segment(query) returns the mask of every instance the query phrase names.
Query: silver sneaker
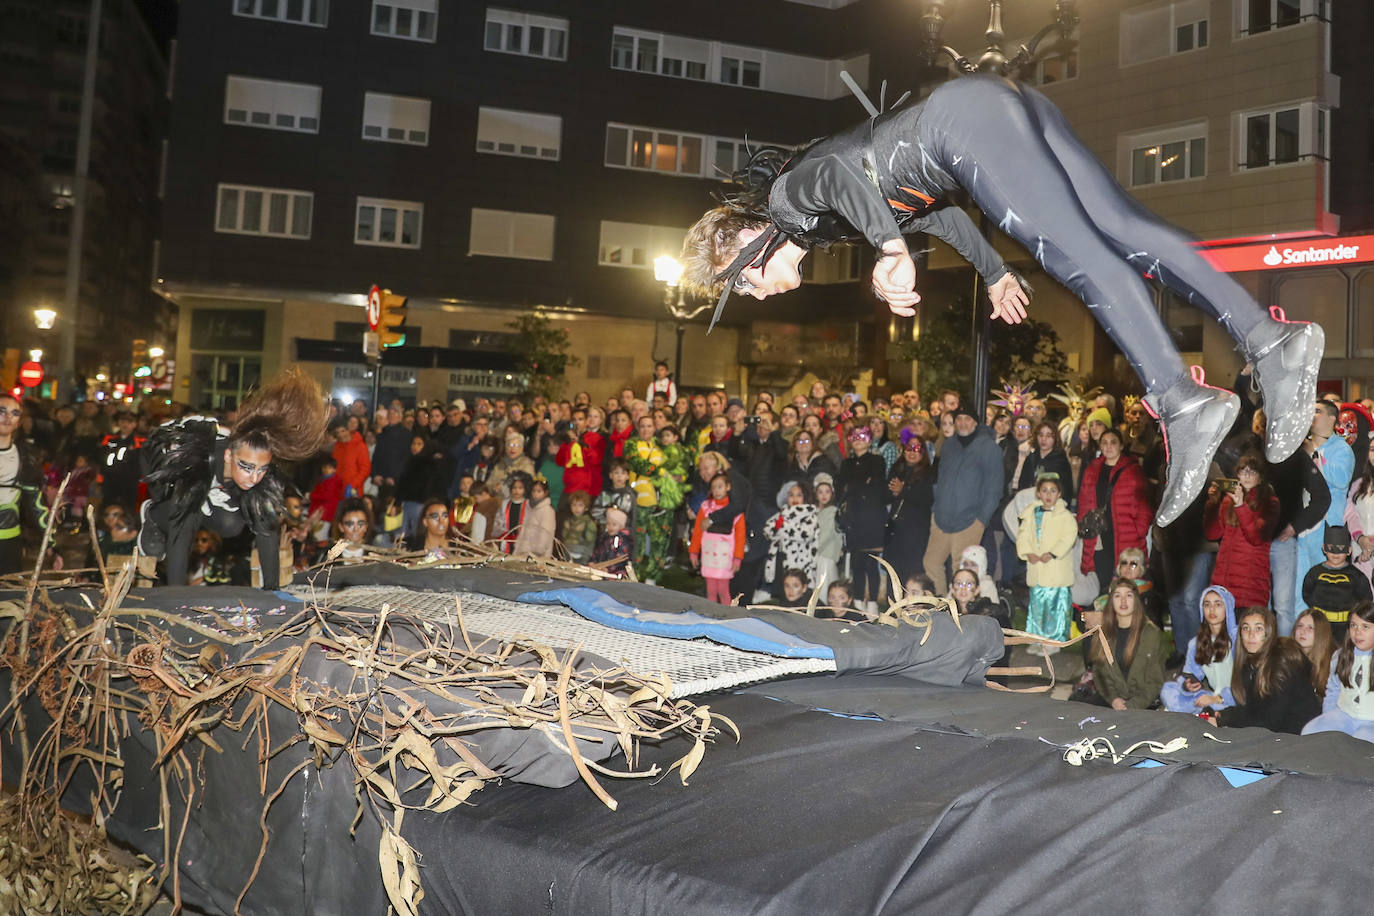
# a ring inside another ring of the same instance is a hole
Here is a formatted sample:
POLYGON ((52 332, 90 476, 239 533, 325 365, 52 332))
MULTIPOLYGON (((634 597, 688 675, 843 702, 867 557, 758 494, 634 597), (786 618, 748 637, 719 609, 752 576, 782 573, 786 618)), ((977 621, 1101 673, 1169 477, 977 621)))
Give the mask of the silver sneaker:
POLYGON ((1148 411, 1160 422, 1167 461, 1167 482, 1155 520, 1161 527, 1169 525, 1191 505, 1206 484, 1214 454, 1231 430, 1240 409, 1239 399, 1232 392, 1206 385, 1201 367, 1193 366, 1192 376, 1180 379, 1164 392, 1147 394, 1142 400, 1148 411))
POLYGON ((1316 323, 1288 321, 1280 307, 1274 305, 1270 310, 1270 320, 1252 330, 1242 346, 1242 353, 1252 367, 1252 377, 1260 392, 1267 420, 1265 455, 1268 462, 1277 464, 1288 458, 1299 447, 1310 431, 1317 379, 1324 350, 1324 331, 1316 323))

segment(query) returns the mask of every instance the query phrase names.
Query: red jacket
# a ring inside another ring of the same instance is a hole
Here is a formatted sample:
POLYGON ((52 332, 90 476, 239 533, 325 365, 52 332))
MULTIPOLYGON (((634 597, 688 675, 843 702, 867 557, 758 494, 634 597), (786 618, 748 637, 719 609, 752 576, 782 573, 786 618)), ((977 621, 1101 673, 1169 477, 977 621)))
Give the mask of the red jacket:
POLYGON ((344 483, 354 489, 356 495, 362 495, 364 485, 370 474, 371 461, 363 435, 355 430, 349 442, 335 442, 331 453, 337 465, 337 473, 344 483))
MULTIPOLYGON (((1100 474, 1107 470, 1117 477, 1111 493, 1110 506, 1113 529, 1113 547, 1117 555, 1127 548, 1146 550, 1148 532, 1154 518, 1154 510, 1148 498, 1147 481, 1140 466, 1131 456, 1121 455, 1115 467, 1106 470, 1104 458, 1098 457, 1084 470, 1078 493, 1078 517, 1080 521, 1092 510, 1097 508, 1097 485, 1100 474)), ((1084 573, 1094 571, 1093 556, 1097 546, 1097 538, 1083 539, 1081 568, 1084 573)))
POLYGON ((624 457, 623 453, 624 443, 636 432, 632 426, 618 432, 614 430, 610 431, 608 435, 611 450, 610 457, 620 458, 624 457))
POLYGON ((345 485, 340 476, 336 473, 321 479, 312 490, 310 494, 310 508, 312 513, 319 512, 321 520, 332 523, 336 514, 338 506, 345 496, 345 485))
POLYGON ((564 468, 564 492, 569 493, 575 490, 582 490, 594 498, 602 492, 602 472, 604 440, 600 434, 589 431, 581 437, 581 466, 569 466, 572 456, 572 443, 566 441, 561 444, 555 460, 556 464, 564 468))
POLYGON ((1228 493, 1219 500, 1209 498, 1204 511, 1204 532, 1207 539, 1220 541, 1212 582, 1225 587, 1235 596, 1237 608, 1252 606, 1268 607, 1271 590, 1270 567, 1270 543, 1273 537, 1279 509, 1277 498, 1271 494, 1263 500, 1252 494, 1242 505, 1233 508, 1234 524, 1227 521, 1227 507, 1233 506, 1232 495, 1228 493))

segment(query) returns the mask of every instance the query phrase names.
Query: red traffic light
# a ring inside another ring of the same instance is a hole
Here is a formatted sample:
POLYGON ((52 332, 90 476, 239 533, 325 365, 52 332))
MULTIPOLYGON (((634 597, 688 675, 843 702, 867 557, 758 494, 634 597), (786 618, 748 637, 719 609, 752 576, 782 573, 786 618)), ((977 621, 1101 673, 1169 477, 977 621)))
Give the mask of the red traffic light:
POLYGON ((43 381, 44 375, 43 368, 39 362, 29 361, 22 364, 19 370, 18 377, 19 382, 23 387, 30 388, 38 386, 43 381))

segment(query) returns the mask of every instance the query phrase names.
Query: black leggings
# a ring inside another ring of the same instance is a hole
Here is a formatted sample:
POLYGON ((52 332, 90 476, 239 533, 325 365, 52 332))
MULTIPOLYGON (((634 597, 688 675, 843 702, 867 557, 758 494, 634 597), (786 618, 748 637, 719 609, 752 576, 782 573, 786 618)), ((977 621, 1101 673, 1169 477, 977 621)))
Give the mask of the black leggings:
POLYGON ((1228 275, 1217 271, 1197 253, 1188 235, 1160 220, 1122 189, 1114 177, 1072 131, 1058 108, 1037 90, 997 78, 968 75, 943 86, 929 98, 918 121, 917 136, 924 148, 973 198, 978 206, 1001 230, 1022 244, 1048 272, 1080 298, 1127 358, 1149 392, 1162 392, 1185 373, 1174 343, 1155 308, 1152 289, 1142 275, 1150 276, 1216 319, 1239 342, 1267 316, 1248 293, 1228 275))
POLYGON ((882 567, 871 554, 882 554, 881 548, 865 550, 859 549, 851 551, 852 596, 856 601, 861 600, 878 601, 882 585, 882 567))

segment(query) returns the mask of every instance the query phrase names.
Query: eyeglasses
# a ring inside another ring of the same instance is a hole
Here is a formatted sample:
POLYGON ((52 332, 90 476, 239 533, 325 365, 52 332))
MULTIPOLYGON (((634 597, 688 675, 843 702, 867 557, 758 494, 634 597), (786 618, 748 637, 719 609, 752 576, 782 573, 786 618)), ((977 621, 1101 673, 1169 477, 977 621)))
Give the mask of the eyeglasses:
POLYGON ((1123 560, 1120 564, 1121 566, 1134 567, 1141 567, 1142 565, 1139 561, 1133 560, 1123 560))
POLYGON ((794 440, 796 444, 812 444, 812 439, 808 436, 799 436, 794 440))
POLYGON ((1346 546, 1328 545, 1323 546, 1323 553, 1342 554, 1348 552, 1350 548, 1346 546))

